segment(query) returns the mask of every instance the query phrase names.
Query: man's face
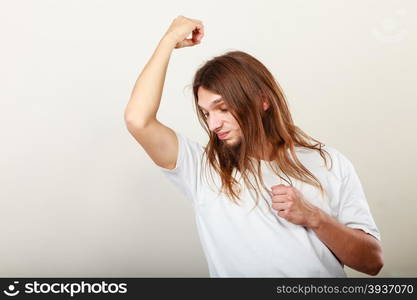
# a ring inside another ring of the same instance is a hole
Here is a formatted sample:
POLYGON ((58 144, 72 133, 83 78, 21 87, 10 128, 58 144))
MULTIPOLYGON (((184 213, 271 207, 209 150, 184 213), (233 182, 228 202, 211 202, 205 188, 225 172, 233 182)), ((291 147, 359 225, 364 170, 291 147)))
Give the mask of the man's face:
POLYGON ((205 116, 208 125, 210 130, 217 134, 218 138, 222 141, 229 146, 235 146, 239 144, 241 140, 242 134, 240 127, 238 123, 229 110, 225 102, 221 99, 221 95, 216 94, 200 86, 198 90, 198 104, 205 116), (222 133, 227 133, 223 135, 222 133))

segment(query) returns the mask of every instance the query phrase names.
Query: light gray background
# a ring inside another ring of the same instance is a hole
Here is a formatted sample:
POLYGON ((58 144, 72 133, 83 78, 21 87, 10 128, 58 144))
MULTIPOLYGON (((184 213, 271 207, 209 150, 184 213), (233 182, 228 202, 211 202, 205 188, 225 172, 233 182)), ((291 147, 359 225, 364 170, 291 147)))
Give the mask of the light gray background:
MULTIPOLYGON (((382 235, 385 265, 379 276, 417 276, 417 221, 416 108, 417 86, 416 1, 293 1, 44 1, 1 1, 0 12, 0 138, 0 277, 61 276, 207 277, 208 270, 198 238, 191 205, 156 167, 126 129, 123 118, 124 110, 137 77, 173 19, 178 15, 203 20, 206 32, 204 40, 196 47, 174 50, 169 66, 158 120, 204 145, 207 140, 192 107, 191 82, 194 72, 205 60, 229 50, 243 50, 260 59, 272 72, 285 91, 295 122, 310 135, 339 150, 352 161, 361 179, 373 214, 382 235)), ((367 276, 348 268, 348 276, 367 276)))

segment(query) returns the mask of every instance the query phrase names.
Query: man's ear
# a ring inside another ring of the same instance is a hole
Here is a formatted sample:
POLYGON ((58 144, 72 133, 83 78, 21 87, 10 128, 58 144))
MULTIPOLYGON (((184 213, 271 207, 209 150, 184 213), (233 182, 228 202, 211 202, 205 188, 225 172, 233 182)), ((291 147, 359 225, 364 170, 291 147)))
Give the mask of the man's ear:
POLYGON ((267 102, 263 101, 263 108, 265 112, 269 107, 269 104, 267 102))

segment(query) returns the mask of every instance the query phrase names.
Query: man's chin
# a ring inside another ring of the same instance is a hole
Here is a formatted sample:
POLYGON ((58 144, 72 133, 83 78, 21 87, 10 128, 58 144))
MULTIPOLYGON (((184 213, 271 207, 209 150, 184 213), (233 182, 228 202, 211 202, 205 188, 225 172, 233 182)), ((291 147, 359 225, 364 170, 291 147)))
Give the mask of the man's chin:
POLYGON ((223 142, 226 147, 234 149, 239 148, 240 144, 241 144, 240 140, 235 139, 231 138, 229 138, 224 140, 223 141, 223 142))

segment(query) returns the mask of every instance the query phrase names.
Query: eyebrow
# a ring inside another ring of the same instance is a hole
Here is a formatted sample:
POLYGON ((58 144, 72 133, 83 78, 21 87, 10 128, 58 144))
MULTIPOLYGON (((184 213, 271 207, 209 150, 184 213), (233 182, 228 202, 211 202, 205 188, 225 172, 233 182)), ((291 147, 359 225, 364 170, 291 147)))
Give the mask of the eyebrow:
MULTIPOLYGON (((217 105, 221 102, 223 102, 223 98, 221 97, 217 99, 216 99, 213 101, 211 103, 209 107, 209 109, 216 105, 217 105)), ((203 107, 198 104, 198 105, 200 108, 205 110, 203 107)))

